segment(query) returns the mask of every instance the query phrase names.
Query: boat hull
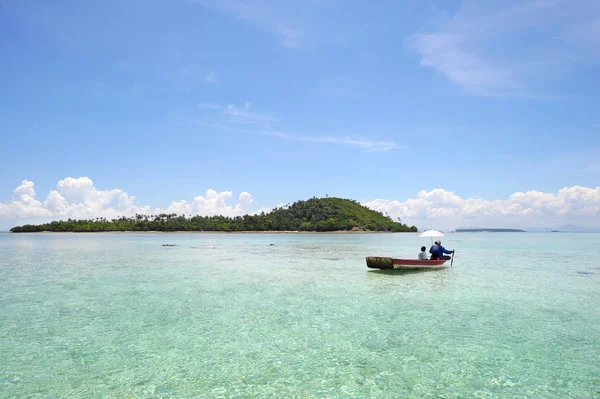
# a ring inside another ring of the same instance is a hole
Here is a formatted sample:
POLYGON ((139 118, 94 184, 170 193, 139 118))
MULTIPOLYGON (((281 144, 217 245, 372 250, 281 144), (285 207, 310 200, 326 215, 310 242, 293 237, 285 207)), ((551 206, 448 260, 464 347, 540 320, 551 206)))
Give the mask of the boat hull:
POLYGON ((427 260, 405 259, 386 257, 377 257, 371 256, 366 258, 366 263, 369 268, 375 268, 383 270, 391 270, 395 269, 404 270, 439 269, 444 268, 444 264, 447 260, 427 260))

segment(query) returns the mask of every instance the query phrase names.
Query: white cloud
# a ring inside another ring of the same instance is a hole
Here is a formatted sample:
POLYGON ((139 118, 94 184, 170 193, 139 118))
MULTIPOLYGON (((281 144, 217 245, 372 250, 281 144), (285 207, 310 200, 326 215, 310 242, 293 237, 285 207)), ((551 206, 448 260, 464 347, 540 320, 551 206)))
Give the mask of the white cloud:
POLYGON ((239 107, 234 105, 227 105, 224 111, 225 114, 242 123, 252 123, 257 121, 262 122, 276 122, 279 120, 274 116, 269 114, 250 111, 251 102, 246 102, 243 106, 239 107))
POLYGON ((13 191, 14 197, 19 198, 21 198, 25 196, 28 197, 35 197, 34 185, 33 181, 23 180, 21 185, 19 186, 13 191))
POLYGON ((215 110, 220 111, 221 116, 226 118, 230 121, 244 124, 279 122, 279 119, 275 116, 268 113, 258 112, 250 110, 251 102, 247 102, 240 106, 232 104, 225 105, 206 103, 198 104, 198 108, 202 109, 215 110))
POLYGON ((204 82, 207 84, 212 84, 218 82, 218 79, 215 73, 213 72, 209 72, 204 78, 204 82))
POLYGON ((430 31, 413 35, 408 40, 409 45, 421 54, 421 66, 433 69, 471 94, 485 96, 531 96, 531 83, 564 71, 567 67, 591 61, 590 53, 600 44, 599 3, 591 0, 581 0, 575 3, 564 0, 536 0, 474 1, 464 0, 456 13, 430 31), (582 51, 580 44, 585 42, 589 51, 582 51), (531 41, 536 46, 528 46, 531 41))
POLYGON ((383 152, 399 149, 405 149, 406 147, 391 141, 380 141, 357 137, 326 135, 317 136, 297 135, 279 132, 265 131, 272 123, 280 122, 278 118, 272 114, 252 111, 250 110, 251 102, 247 102, 242 106, 230 105, 223 105, 212 103, 203 103, 196 105, 201 109, 219 111, 220 118, 226 118, 225 123, 196 121, 198 125, 210 128, 233 132, 251 134, 261 134, 287 140, 302 141, 318 143, 327 143, 345 145, 355 147, 370 151, 383 152), (242 130, 238 127, 241 124, 251 129, 242 130))
MULTIPOLYGON (((600 186, 595 188, 573 186, 564 188, 555 193, 547 193, 536 191, 518 192, 511 195, 506 199, 488 200, 480 198, 463 198, 451 191, 440 189, 419 192, 417 196, 403 201, 382 199, 363 202, 368 207, 388 214, 394 218, 400 217, 403 222, 421 227, 440 228, 472 227, 551 227, 569 223, 596 228, 600 226, 600 186)), ((103 217, 110 218, 140 214, 174 213, 178 214, 211 216, 222 215, 230 217, 267 212, 273 208, 250 209, 254 200, 248 191, 238 194, 236 203, 230 204, 234 196, 232 191, 217 192, 209 188, 203 196, 197 196, 190 202, 184 200, 176 201, 164 209, 156 207, 136 205, 134 197, 119 189, 98 190, 91 179, 87 177, 73 178, 69 177, 58 182, 56 190, 51 190, 44 202, 37 200, 33 182, 25 180, 14 190, 12 201, 5 204, 0 203, 0 223, 4 229, 10 220, 22 224, 32 220, 36 222, 71 218, 76 219, 103 217)))
POLYGON ((487 227, 535 227, 550 226, 574 221, 590 227, 598 227, 600 223, 600 187, 593 188, 575 186, 562 188, 557 194, 536 191, 518 192, 511 195, 508 199, 491 201, 479 198, 463 198, 450 191, 439 189, 419 192, 418 196, 404 201, 379 199, 362 203, 372 209, 389 214, 392 218, 400 217, 404 222, 421 226, 448 228, 459 227, 463 225, 487 227))
POLYGON ((197 3, 203 6, 229 15, 237 19, 254 24, 271 33, 277 36, 282 46, 289 48, 299 48, 301 40, 306 35, 302 27, 307 24, 301 21, 300 14, 305 11, 309 4, 303 4, 302 7, 295 6, 285 2, 273 2, 261 0, 191 0, 192 2, 197 3))
POLYGON ((391 141, 380 141, 357 137, 325 135, 315 136, 297 135, 279 132, 265 131, 271 124, 279 122, 278 118, 271 114, 252 111, 250 109, 251 103, 247 102, 242 106, 230 105, 223 105, 211 103, 203 103, 196 105, 201 109, 219 111, 221 119, 226 118, 225 123, 198 121, 194 122, 198 125, 209 128, 232 132, 251 134, 261 134, 288 140, 336 144, 357 147, 368 151, 383 152, 394 150, 408 148, 391 141), (247 129, 239 129, 240 124, 245 125, 247 129))
POLYGON ((299 43, 304 33, 296 29, 284 28, 278 28, 276 32, 280 37, 281 43, 284 47, 291 48, 295 48, 299 47, 299 43))
POLYGON ((328 143, 348 145, 372 151, 390 151, 396 149, 406 149, 407 147, 399 145, 393 142, 387 141, 375 141, 366 139, 346 137, 318 136, 309 136, 293 135, 277 132, 266 132, 263 134, 271 136, 289 140, 303 141, 321 143, 328 143))
POLYGON ((413 37, 413 46, 422 54, 421 65, 432 68, 456 83, 472 94, 485 95, 499 95, 521 90, 521 85, 516 81, 510 68, 492 65, 480 56, 463 48, 464 38, 456 34, 444 33, 434 33, 432 34, 418 34, 413 37))
POLYGON ((234 194, 230 191, 225 191, 218 194, 215 190, 209 189, 204 196, 198 196, 190 203, 184 200, 172 203, 169 207, 165 209, 165 213, 190 214, 194 215, 211 216, 221 215, 230 217, 239 216, 248 213, 248 207, 253 200, 251 196, 248 192, 242 192, 238 198, 239 204, 232 206, 225 204, 234 194))
POLYGON ((35 199, 34 183, 31 181, 23 180, 20 186, 17 187, 13 192, 13 200, 6 204, 0 204, 0 217, 26 218, 30 218, 50 216, 51 214, 48 210, 44 208, 41 202, 35 199))
POLYGON ((240 216, 249 212, 249 206, 254 201, 249 192, 242 192, 238 197, 238 203, 233 205, 227 205, 233 194, 230 190, 218 193, 210 188, 204 196, 196 196, 190 204, 184 200, 174 202, 165 209, 136 205, 134 197, 119 189, 105 190, 98 190, 91 179, 87 177, 74 178, 69 177, 57 183, 57 189, 50 192, 44 202, 35 199, 34 183, 25 179, 21 185, 14 190, 12 202, 4 204, 0 203, 0 219, 27 221, 27 219, 44 220, 51 220, 72 218, 79 219, 102 217, 109 218, 139 214, 175 213, 179 214, 211 216, 217 215, 234 216, 240 216))

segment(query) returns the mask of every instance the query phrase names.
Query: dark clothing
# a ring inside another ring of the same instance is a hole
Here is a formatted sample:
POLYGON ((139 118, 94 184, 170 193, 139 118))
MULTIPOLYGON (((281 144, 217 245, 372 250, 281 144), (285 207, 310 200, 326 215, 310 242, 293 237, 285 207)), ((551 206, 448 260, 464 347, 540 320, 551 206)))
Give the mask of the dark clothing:
POLYGON ((429 253, 431 254, 431 258, 432 260, 439 259, 444 259, 448 260, 451 258, 443 255, 446 254, 452 254, 453 251, 445 249, 443 246, 435 244, 430 248, 429 253))

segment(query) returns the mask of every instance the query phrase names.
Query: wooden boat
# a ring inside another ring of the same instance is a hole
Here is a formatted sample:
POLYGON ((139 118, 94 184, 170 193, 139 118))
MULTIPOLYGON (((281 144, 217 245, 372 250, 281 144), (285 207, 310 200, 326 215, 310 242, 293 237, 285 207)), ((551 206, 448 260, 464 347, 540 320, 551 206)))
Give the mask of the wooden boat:
POLYGON ((403 259, 387 257, 379 257, 371 256, 366 258, 366 263, 369 268, 375 268, 385 270, 390 270, 394 269, 399 270, 410 270, 433 269, 439 269, 444 268, 444 264, 447 260, 427 260, 407 259, 403 259))

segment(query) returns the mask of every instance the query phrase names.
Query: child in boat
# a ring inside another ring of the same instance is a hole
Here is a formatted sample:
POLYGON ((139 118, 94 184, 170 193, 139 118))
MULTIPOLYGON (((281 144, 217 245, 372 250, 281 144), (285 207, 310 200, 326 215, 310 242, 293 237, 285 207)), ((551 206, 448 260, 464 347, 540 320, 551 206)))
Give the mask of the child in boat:
POLYGON ((427 252, 426 251, 426 247, 424 246, 421 247, 421 251, 418 255, 418 259, 421 260, 427 260, 428 258, 427 252))

